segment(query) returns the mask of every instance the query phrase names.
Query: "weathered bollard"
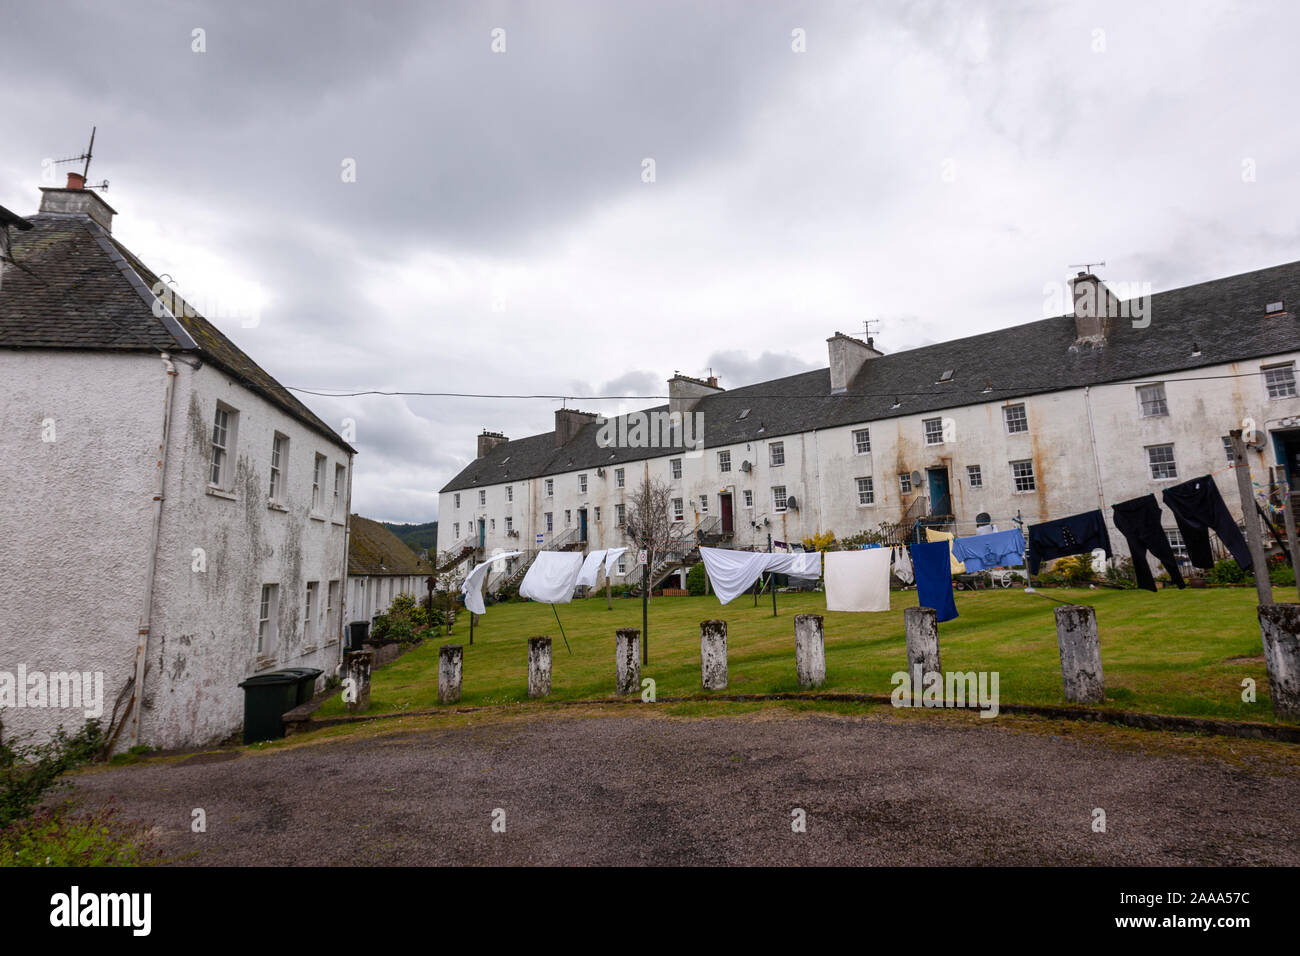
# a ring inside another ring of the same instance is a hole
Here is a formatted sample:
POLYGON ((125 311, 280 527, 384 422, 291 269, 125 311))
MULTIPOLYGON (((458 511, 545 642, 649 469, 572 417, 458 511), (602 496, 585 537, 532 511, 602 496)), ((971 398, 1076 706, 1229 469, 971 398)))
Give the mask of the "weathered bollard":
POLYGON ((463 649, 461 645, 448 644, 439 647, 438 702, 444 704, 459 702, 461 696, 463 649))
POLYGON ((633 628, 616 629, 615 651, 616 675, 616 691, 619 695, 636 693, 640 685, 640 665, 639 652, 640 630, 633 628))
POLYGON ((727 646, 727 623, 722 620, 710 620, 701 622, 700 633, 702 687, 707 690, 719 690, 726 689, 728 685, 727 646))
POLYGON ((1065 605, 1054 608, 1065 697, 1068 701, 1080 703, 1102 703, 1105 697, 1103 673, 1095 611, 1091 606, 1065 605))
POLYGON ((801 688, 814 688, 819 686, 825 681, 825 661, 823 617, 815 614, 801 614, 794 617, 796 664, 798 683, 801 688))
POLYGON ((528 638, 528 697, 533 698, 545 697, 550 693, 552 657, 551 652, 551 638, 543 636, 528 638))
POLYGON ((904 610, 904 617, 909 677, 915 675, 916 667, 920 666, 922 681, 927 673, 942 673, 938 634, 937 613, 935 609, 924 607, 909 607, 904 610))
POLYGON ((1283 603, 1259 606, 1258 611, 1272 702, 1275 715, 1293 719, 1300 718, 1300 604, 1283 603))
POLYGON ((370 705, 370 691, 373 651, 348 651, 345 661, 345 698, 347 713, 361 713, 367 711, 370 705))

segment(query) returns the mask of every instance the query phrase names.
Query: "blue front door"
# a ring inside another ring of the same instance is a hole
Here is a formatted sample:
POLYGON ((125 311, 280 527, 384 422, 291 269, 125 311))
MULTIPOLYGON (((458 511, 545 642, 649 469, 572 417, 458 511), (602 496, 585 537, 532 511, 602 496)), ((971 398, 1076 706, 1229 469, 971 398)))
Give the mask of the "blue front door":
POLYGON ((485 532, 486 524, 485 519, 479 519, 478 524, 478 547, 482 549, 485 545, 485 532))
POLYGON ((588 514, 586 509, 580 509, 578 512, 580 540, 587 541, 587 533, 588 527, 587 518, 588 514))
POLYGON ((947 515, 952 513, 950 497, 948 472, 946 468, 928 470, 930 497, 930 514, 935 515, 947 515))

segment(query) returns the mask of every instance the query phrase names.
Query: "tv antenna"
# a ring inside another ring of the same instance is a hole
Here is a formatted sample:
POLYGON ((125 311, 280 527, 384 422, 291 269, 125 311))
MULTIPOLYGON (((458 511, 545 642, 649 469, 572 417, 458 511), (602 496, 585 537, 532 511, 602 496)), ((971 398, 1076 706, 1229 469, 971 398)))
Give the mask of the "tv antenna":
POLYGON ((1104 267, 1106 265, 1105 261, 1096 262, 1077 264, 1071 264, 1066 267, 1071 268, 1080 268, 1091 274, 1093 271, 1093 267, 1098 266, 1104 267))
MULTIPOLYGON (((97 127, 93 126, 87 150, 82 154, 77 156, 54 160, 54 165, 75 162, 84 162, 82 176, 83 180, 88 179, 88 172, 93 153, 93 148, 97 127)), ((108 180, 95 184, 85 183, 84 188, 107 190, 109 185, 108 180)))

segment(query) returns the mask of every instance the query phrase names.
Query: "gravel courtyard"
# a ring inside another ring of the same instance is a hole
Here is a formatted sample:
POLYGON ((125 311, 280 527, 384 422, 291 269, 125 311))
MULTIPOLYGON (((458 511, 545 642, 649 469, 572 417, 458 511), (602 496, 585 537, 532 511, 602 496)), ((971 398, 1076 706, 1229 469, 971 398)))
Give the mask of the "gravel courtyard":
POLYGON ((1239 761, 1166 746, 1162 735, 1145 732, 1072 732, 948 720, 771 712, 693 719, 650 716, 626 710, 579 715, 559 714, 526 720, 477 720, 453 726, 405 730, 375 722, 369 734, 253 752, 234 749, 78 774, 75 791, 88 806, 110 800, 122 816, 149 825, 163 861, 179 865, 880 864, 1079 864, 1206 865, 1300 864, 1300 774, 1289 745, 1212 742, 1224 754, 1263 746, 1266 759, 1239 761), (206 813, 206 833, 190 830, 195 807, 206 813), (1094 808, 1105 810, 1105 832, 1093 832, 1094 808), (806 814, 806 832, 792 831, 796 808, 806 814))

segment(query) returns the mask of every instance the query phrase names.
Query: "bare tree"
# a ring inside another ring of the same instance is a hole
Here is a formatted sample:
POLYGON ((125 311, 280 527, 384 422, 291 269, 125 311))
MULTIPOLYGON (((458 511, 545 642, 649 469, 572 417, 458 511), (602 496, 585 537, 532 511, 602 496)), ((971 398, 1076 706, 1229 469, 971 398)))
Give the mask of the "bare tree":
POLYGON ((675 521, 672 510, 673 490, 667 483, 660 480, 645 478, 627 500, 625 518, 627 535, 635 549, 646 551, 646 563, 642 569, 643 626, 642 631, 642 664, 648 663, 648 608, 651 571, 663 557, 673 554, 684 554, 694 547, 687 534, 685 522, 675 521))

